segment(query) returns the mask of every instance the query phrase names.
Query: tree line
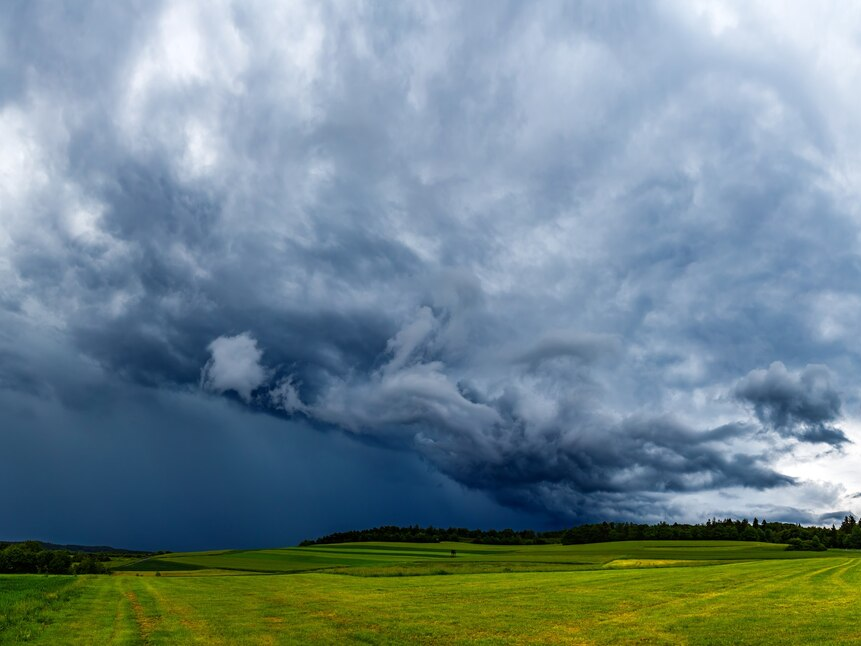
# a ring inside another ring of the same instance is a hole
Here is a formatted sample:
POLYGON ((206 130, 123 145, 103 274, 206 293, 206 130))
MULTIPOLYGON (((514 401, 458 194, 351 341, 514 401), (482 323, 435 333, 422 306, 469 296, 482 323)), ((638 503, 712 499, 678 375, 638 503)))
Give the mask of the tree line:
POLYGON ((314 540, 303 540, 299 546, 353 542, 402 542, 419 543, 450 542, 467 542, 485 544, 516 545, 527 545, 553 543, 559 543, 564 531, 544 532, 537 532, 533 530, 487 530, 460 528, 439 528, 431 526, 425 527, 415 525, 406 527, 392 526, 384 526, 368 529, 333 533, 314 540))
POLYGON ((59 574, 95 574, 107 572, 104 561, 110 561, 110 556, 106 554, 75 552, 58 549, 46 549, 39 541, 25 541, 18 543, 0 543, 0 573, 5 574, 32 573, 59 574))
POLYGON ((710 519, 700 524, 661 523, 648 524, 608 522, 578 525, 565 530, 539 532, 532 530, 490 530, 410 526, 384 526, 368 529, 333 533, 314 540, 302 540, 301 546, 356 542, 399 542, 426 543, 447 541, 502 545, 536 545, 552 543, 579 544, 636 540, 712 540, 753 541, 787 545, 787 549, 816 551, 831 548, 861 549, 861 525, 852 514, 845 516, 840 526, 822 527, 753 519, 710 519))
POLYGON ((712 519, 703 524, 660 523, 653 525, 629 523, 607 523, 583 525, 565 530, 560 541, 564 544, 577 544, 633 540, 718 540, 751 541, 780 544, 787 544, 788 549, 817 551, 832 548, 861 549, 861 526, 852 515, 846 515, 839 527, 803 526, 791 523, 759 521, 756 517, 751 522, 746 519, 736 520, 728 518, 722 520, 712 519))

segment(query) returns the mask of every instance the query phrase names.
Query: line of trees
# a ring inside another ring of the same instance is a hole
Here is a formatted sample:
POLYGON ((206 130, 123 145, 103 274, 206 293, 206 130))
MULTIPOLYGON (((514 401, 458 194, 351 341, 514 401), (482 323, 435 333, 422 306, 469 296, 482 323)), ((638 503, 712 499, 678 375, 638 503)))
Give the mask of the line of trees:
POLYGON ((334 533, 314 540, 306 540, 299 544, 303 546, 352 542, 400 542, 427 543, 449 541, 507 545, 532 545, 552 543, 579 544, 636 540, 715 540, 754 541, 788 545, 787 549, 800 550, 824 550, 830 548, 861 549, 861 526, 852 515, 846 515, 839 527, 807 527, 798 524, 741 519, 710 519, 702 524, 657 523, 652 525, 647 524, 606 522, 582 525, 559 531, 539 532, 531 530, 474 530, 463 528, 411 527, 385 526, 369 529, 334 533))
POLYGON ((821 550, 833 548, 861 549, 861 526, 852 515, 847 515, 839 527, 809 527, 788 523, 760 521, 755 517, 752 523, 746 519, 734 520, 729 518, 721 520, 711 519, 704 524, 673 524, 661 523, 654 525, 627 523, 607 523, 584 525, 566 530, 561 537, 562 544, 576 544, 632 540, 728 540, 755 541, 788 545, 788 549, 805 550, 821 550))
POLYGON ((448 541, 508 545, 528 545, 560 542, 563 531, 547 532, 537 532, 533 530, 516 531, 511 529, 497 530, 476 530, 464 528, 439 528, 431 526, 425 527, 415 525, 406 527, 392 526, 385 526, 369 529, 334 533, 317 539, 301 541, 300 546, 354 542, 394 542, 431 543, 448 541))
POLYGON ((109 556, 101 554, 85 553, 73 553, 66 550, 45 549, 39 541, 25 541, 20 543, 3 544, 0 548, 0 573, 8 574, 15 573, 76 574, 94 574, 107 572, 103 561, 111 560, 109 556))

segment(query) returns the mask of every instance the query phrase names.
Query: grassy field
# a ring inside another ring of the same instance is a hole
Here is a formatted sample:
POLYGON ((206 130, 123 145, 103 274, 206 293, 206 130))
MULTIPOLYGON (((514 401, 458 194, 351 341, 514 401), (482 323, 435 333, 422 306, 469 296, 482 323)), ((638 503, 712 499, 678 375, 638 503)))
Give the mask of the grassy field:
POLYGON ((825 644, 861 642, 861 599, 861 554, 843 551, 787 552, 775 544, 700 542, 639 542, 573 546, 502 547, 459 544, 412 545, 367 543, 272 550, 171 554, 129 565, 112 576, 63 576, 17 575, 0 577, 0 643, 89 644, 456 643, 490 644, 507 643, 825 644))
MULTIPOLYGON (((568 569, 573 570, 635 566, 637 561, 642 561, 641 565, 698 565, 731 561, 797 558, 810 558, 810 552, 787 552, 782 545, 758 543, 718 541, 639 541, 572 546, 554 545, 532 546, 495 546, 455 543, 419 544, 384 543, 359 543, 265 550, 240 550, 168 554, 130 564, 116 566, 116 571, 174 573, 210 569, 265 573, 291 573, 326 570, 349 574, 372 575, 396 575, 400 572, 412 574, 473 571, 480 572, 505 572, 515 568, 534 571, 568 569), (451 550, 456 550, 456 557, 451 557, 451 550)), ((844 555, 843 550, 814 554, 821 557, 844 555)))

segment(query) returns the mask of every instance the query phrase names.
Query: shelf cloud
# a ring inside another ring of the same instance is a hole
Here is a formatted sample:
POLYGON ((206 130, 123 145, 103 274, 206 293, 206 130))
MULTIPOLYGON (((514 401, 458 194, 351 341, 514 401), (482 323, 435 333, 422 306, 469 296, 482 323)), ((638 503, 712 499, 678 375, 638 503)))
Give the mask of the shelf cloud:
MULTIPOLYGON (((838 2, 794 7, 768 2, 544 3, 172 2, 91 3, 7 2, 0 9, 0 414, 17 446, 63 435, 53 416, 40 436, 38 406, 67 409, 82 428, 122 423, 99 410, 115 399, 140 412, 147 397, 185 397, 246 420, 230 446, 255 446, 277 423, 295 461, 293 428, 313 428, 314 455, 355 450, 355 490, 396 491, 408 471, 426 496, 425 515, 440 519, 459 490, 487 522, 561 524, 581 519, 696 520, 713 513, 749 514, 769 509, 801 521, 853 508, 861 482, 856 476, 861 319, 858 186, 861 168, 859 9, 838 2), (371 467, 377 460, 411 465, 407 470, 371 467)), ((283 483, 274 450, 234 450, 237 471, 283 483)), ((86 471, 97 479, 103 465, 123 452, 114 444, 86 471)), ((210 421, 167 425, 181 435, 210 421)), ((393 495, 391 505, 408 513, 412 501, 393 495)), ((333 457, 321 480, 344 470, 333 457)), ((362 525, 388 521, 376 511, 362 525)), ((200 460, 217 460, 211 446, 200 460)))

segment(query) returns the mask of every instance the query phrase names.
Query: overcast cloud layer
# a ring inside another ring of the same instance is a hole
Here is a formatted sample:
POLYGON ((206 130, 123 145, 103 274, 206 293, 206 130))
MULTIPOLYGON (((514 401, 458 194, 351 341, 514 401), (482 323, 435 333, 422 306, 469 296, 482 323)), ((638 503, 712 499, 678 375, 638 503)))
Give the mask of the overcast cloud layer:
MULTIPOLYGON (((16 503, 13 533, 57 540, 83 535, 75 520, 52 525, 68 495, 117 490, 118 464, 160 444, 178 447, 190 471, 139 467, 126 475, 140 515, 154 524, 169 494, 226 490, 220 475, 228 469, 236 498, 195 496, 196 527, 147 533, 146 543, 175 539, 189 545, 269 542, 381 522, 553 525, 592 520, 699 520, 717 513, 816 522, 853 510, 858 494, 861 285, 861 8, 845 3, 576 3, 150 2, 4 2, 0 10, 0 388, 2 497, 16 503), (290 521, 271 522, 260 500, 297 487, 294 468, 318 463, 311 479, 330 482, 346 468, 355 476, 341 503, 327 488, 308 487, 290 521), (36 446, 66 446, 73 433, 76 447, 40 464, 36 446), (356 515, 359 492, 379 502, 356 515), (85 467, 57 470, 66 453, 85 467), (328 509, 325 522, 308 511, 322 504, 328 509)), ((104 521, 103 540, 136 540, 104 521)), ((119 493, 107 503, 108 517, 124 505, 119 493)))

